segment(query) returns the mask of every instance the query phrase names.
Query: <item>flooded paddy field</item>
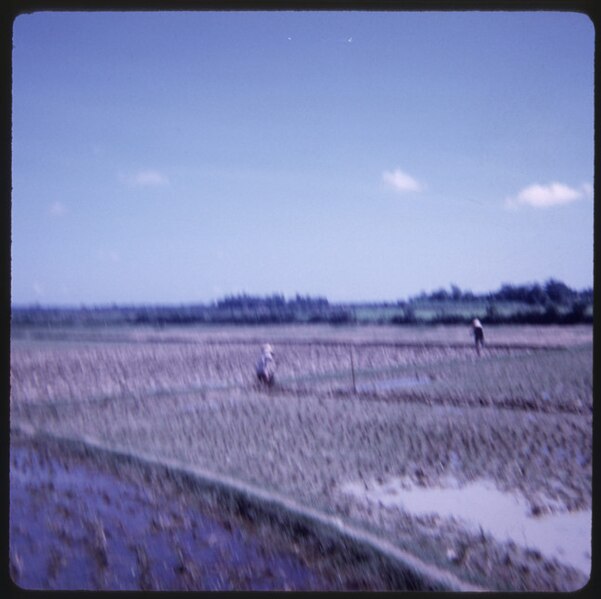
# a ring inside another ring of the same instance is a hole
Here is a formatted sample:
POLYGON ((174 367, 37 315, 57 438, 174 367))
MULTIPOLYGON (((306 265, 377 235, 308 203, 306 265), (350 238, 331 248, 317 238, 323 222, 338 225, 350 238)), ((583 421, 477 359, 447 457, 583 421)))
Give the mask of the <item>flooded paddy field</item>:
POLYGON ((26 589, 105 590, 327 590, 390 588, 389 583, 372 575, 369 580, 348 568, 335 568, 319 555, 319 547, 302 546, 269 528, 221 508, 216 501, 177 489, 173 485, 149 486, 143 473, 134 469, 107 463, 52 443, 20 439, 13 443, 11 454, 10 489, 10 544, 11 576, 18 585, 26 589))
MULTIPOLYGON (((14 330, 11 345, 11 426, 16 430, 82 441, 105 450, 142 456, 158 464, 171 463, 250 486, 267 497, 287 498, 412 556, 425 565, 476 587, 497 590, 575 590, 587 583, 590 571, 590 515, 592 507, 592 327, 489 327, 483 355, 476 355, 465 327, 381 327, 118 328, 113 330, 14 330), (276 385, 267 391, 257 386, 252 370, 261 344, 272 342, 278 367, 276 385), (495 507, 483 516, 483 502, 495 507), (472 503, 467 513, 455 507, 472 503)), ((343 557, 324 575, 315 565, 326 561, 304 542, 305 563, 314 555, 313 569, 290 577, 304 576, 302 588, 402 588, 387 575, 349 560, 345 570, 343 557)), ((294 543, 283 520, 262 532, 283 551, 294 543)), ((115 588, 117 578, 105 569, 102 580, 91 578, 86 588, 115 588)), ((25 533, 30 520, 24 511, 11 513, 11 525, 25 533)), ((170 543, 184 545, 190 525, 174 529, 170 543)), ((43 559, 49 560, 64 544, 57 532, 43 559)), ((119 538, 116 514, 110 515, 104 534, 119 538)), ((172 570, 154 577, 178 589, 172 570)), ((11 541, 11 558, 16 572, 23 560, 11 541)), ((193 548, 199 569, 208 560, 199 548, 193 548)), ((240 553, 236 546, 219 537, 225 552, 240 553)), ((260 571, 263 563, 251 550, 245 550, 260 571)), ((160 495, 164 480, 155 477, 153 491, 160 495)), ((21 453, 11 444, 17 474, 21 453)), ((107 543, 107 564, 118 545, 107 543)), ((186 583, 204 588, 200 577, 186 583)), ((177 492, 168 504, 179 505, 177 492)), ((67 585, 66 577, 51 584, 67 585)), ((85 492, 75 485, 72 495, 85 492)))

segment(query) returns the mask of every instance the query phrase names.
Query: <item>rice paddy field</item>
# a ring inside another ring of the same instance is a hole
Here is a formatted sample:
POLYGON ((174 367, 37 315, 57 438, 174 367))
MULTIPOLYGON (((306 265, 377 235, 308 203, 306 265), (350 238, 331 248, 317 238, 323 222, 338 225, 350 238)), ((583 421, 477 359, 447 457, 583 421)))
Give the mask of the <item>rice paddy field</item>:
POLYGON ((11 338, 11 487, 10 552, 12 580, 24 588, 153 589, 206 589, 375 590, 417 589, 571 591, 588 584, 591 566, 593 371, 592 326, 487 327, 483 352, 477 356, 467 327, 311 326, 14 329, 11 338), (268 389, 257 385, 253 369, 262 343, 272 343, 277 364, 276 383, 268 389), (134 529, 126 509, 146 516, 134 529), (98 502, 97 484, 104 484, 108 500, 98 502))

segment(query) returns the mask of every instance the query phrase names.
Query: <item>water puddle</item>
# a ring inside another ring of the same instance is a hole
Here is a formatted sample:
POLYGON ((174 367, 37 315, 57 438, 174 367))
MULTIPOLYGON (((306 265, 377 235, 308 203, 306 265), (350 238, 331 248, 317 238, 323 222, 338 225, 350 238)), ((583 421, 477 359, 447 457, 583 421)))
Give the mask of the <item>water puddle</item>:
POLYGON ((142 589, 171 590, 333 590, 336 584, 291 552, 271 548, 265 539, 242 527, 224 513, 200 510, 191 496, 181 493, 174 494, 155 486, 132 482, 79 461, 70 462, 24 447, 11 447, 9 532, 11 561, 15 582, 26 589, 99 590, 138 590, 142 589))
MULTIPOLYGON (((534 517, 531 513, 531 507, 527 500, 520 495, 501 491, 488 481, 479 481, 460 487, 455 480, 447 480, 439 487, 420 487, 405 478, 392 478, 380 483, 371 483, 353 482, 345 484, 341 490, 362 500, 390 507, 395 506, 416 516, 436 514, 444 518, 455 518, 477 531, 481 528, 502 542, 508 541, 537 550, 547 558, 556 558, 561 562, 576 568, 589 575, 591 567, 591 548, 592 510, 573 512, 560 511, 534 517)), ((555 509, 560 508, 549 499, 545 503, 555 509)))

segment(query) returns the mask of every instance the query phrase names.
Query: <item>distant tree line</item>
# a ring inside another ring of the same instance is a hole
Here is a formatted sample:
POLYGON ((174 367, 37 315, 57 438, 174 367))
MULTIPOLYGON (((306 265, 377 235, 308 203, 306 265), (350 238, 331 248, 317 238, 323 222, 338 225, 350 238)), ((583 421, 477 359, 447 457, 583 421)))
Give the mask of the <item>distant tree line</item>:
POLYGON ((575 290, 555 279, 549 279, 543 284, 536 283, 519 285, 503 284, 497 291, 478 294, 461 290, 457 285, 451 284, 449 289, 439 288, 428 294, 424 292, 417 296, 411 298, 406 302, 400 301, 398 305, 403 307, 403 313, 392 317, 391 322, 395 324, 404 324, 426 322, 433 324, 457 324, 469 322, 472 318, 477 317, 489 324, 562 324, 593 323, 593 289, 575 290), (424 318, 424 309, 429 308, 434 310, 434 314, 424 318))
POLYGON ((546 306, 554 305, 565 306, 570 305, 575 302, 592 303, 593 299, 593 288, 578 291, 574 290, 562 282, 554 279, 549 279, 543 285, 536 283, 520 285, 502 284, 498 291, 477 295, 469 291, 462 291, 457 285, 451 284, 449 290, 441 288, 428 294, 424 292, 408 301, 417 302, 426 300, 442 302, 482 300, 504 302, 519 302, 531 305, 546 306))
POLYGON ((154 306, 107 306, 71 308, 62 308, 35 306, 25 307, 12 307, 12 324, 17 325, 45 325, 49 324, 72 325, 91 325, 124 324, 164 326, 169 325, 214 324, 272 324, 317 323, 344 324, 356 321, 351 308, 330 304, 326 298, 296 295, 293 299, 286 299, 281 293, 264 297, 243 294, 229 296, 208 305, 154 306))
POLYGON ((312 297, 308 295, 304 296, 298 294, 293 298, 288 300, 281 294, 275 293, 266 297, 249 295, 244 293, 237 295, 229 295, 222 299, 217 301, 216 305, 218 309, 228 308, 233 309, 254 309, 264 307, 272 309, 281 309, 286 307, 306 310, 316 308, 320 309, 329 307, 329 301, 324 297, 312 297))
POLYGON ((325 298, 298 295, 287 300, 282 294, 259 296, 245 294, 231 295, 207 305, 201 304, 168 306, 152 305, 132 306, 62 307, 24 306, 12 308, 12 324, 38 326, 63 325, 67 326, 90 325, 150 325, 155 326, 205 324, 264 324, 325 323, 334 325, 355 324, 456 324, 469 323, 474 316, 489 324, 562 324, 593 323, 593 289, 577 291, 554 279, 550 279, 541 285, 537 283, 522 285, 503 284, 498 291, 478 295, 452 284, 449 289, 440 289, 396 302, 334 304, 325 298))

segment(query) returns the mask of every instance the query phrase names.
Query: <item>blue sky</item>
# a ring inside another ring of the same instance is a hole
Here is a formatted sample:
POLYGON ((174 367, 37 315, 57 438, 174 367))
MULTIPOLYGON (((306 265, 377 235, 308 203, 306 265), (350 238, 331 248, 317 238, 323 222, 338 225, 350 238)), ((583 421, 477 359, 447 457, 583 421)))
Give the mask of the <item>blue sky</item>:
POLYGON ((506 282, 518 284, 557 278, 578 289, 593 285, 593 82, 594 28, 587 16, 574 13, 280 12, 36 13, 17 17, 13 30, 12 304, 188 303, 209 301, 234 293, 323 295, 332 301, 397 300, 452 284, 477 292, 493 290, 506 282))

